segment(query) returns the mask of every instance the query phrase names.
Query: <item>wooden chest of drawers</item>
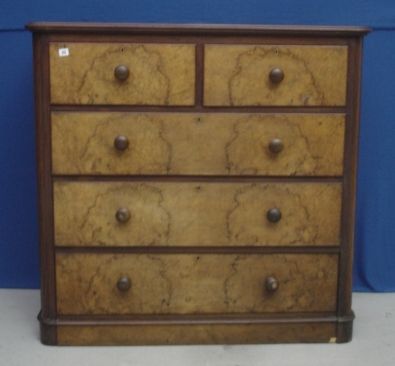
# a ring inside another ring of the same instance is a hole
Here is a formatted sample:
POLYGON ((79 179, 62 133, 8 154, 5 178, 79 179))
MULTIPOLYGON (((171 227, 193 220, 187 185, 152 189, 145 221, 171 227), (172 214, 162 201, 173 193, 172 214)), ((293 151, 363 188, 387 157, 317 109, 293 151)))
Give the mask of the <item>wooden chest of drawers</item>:
POLYGON ((33 31, 36 87, 38 174, 39 178, 42 278, 42 310, 39 316, 43 343, 69 345, 306 342, 345 342, 351 339, 353 314, 351 308, 351 274, 354 220, 361 44, 366 28, 219 26, 35 23, 27 27, 33 31))

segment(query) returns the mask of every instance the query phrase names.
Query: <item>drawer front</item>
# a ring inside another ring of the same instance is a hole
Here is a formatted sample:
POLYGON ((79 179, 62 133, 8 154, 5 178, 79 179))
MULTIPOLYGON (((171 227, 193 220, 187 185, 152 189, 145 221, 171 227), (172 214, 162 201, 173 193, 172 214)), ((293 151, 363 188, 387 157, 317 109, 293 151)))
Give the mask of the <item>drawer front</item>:
POLYGON ((55 230, 55 244, 61 246, 232 246, 326 245, 339 245, 339 237, 341 197, 341 183, 255 183, 219 182, 153 182, 149 181, 131 182, 65 182, 57 181, 54 186, 55 230))
POLYGON ((204 104, 210 106, 252 106, 267 105, 312 106, 316 105, 329 106, 342 106, 346 104, 347 46, 301 46, 251 45, 205 45, 204 85, 204 104))
POLYGON ((345 116, 341 114, 244 114, 134 113, 125 113, 53 112, 52 117, 52 153, 53 173, 58 174, 148 174, 221 175, 342 175, 345 116), (119 146, 120 139, 126 139, 127 144, 119 146))
POLYGON ((50 43, 50 79, 51 103, 60 104, 123 104, 146 105, 194 105, 195 75, 195 46, 179 44, 175 45, 163 44, 79 43, 50 43), (67 53, 62 55, 65 48, 67 53))
POLYGON ((197 254, 57 254, 56 259, 57 305, 59 314, 171 314, 194 313, 243 313, 317 311, 335 311, 336 307, 337 266, 338 259, 337 255, 274 254, 269 255, 197 254), (277 285, 277 289, 271 285, 274 281, 277 285))

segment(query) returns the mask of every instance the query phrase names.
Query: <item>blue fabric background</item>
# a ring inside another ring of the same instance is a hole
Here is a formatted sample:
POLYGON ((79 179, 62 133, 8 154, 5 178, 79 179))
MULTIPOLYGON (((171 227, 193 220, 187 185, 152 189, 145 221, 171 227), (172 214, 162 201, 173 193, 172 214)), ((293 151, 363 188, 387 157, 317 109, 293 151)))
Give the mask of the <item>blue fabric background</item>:
POLYGON ((368 25, 374 30, 366 39, 364 50, 360 151, 356 243, 354 275, 354 289, 372 291, 395 291, 395 165, 395 91, 395 0, 389 0, 234 0, 120 0, 116 1, 72 0, 0 0, 0 287, 35 288, 39 286, 39 271, 34 131, 31 34, 23 29, 26 22, 34 21, 96 21, 202 23, 308 24, 337 25, 368 25))

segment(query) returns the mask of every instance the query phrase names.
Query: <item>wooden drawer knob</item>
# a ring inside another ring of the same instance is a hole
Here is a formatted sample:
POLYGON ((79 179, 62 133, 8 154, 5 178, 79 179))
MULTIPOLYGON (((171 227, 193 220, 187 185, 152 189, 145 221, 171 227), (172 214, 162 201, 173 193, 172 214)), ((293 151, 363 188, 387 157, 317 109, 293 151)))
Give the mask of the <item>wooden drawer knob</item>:
POLYGON ((282 216, 280 209, 276 208, 272 208, 267 211, 267 218, 269 222, 275 223, 279 222, 282 216))
POLYGON ((121 136, 117 136, 114 140, 114 146, 117 150, 122 151, 126 150, 129 146, 129 141, 127 137, 125 136, 119 135, 121 136))
POLYGON ((130 211, 126 208, 119 208, 116 213, 115 215, 116 219, 119 223, 126 223, 130 218, 130 211))
POLYGON ((278 68, 274 68, 270 71, 269 76, 270 81, 274 84, 279 84, 284 78, 284 73, 282 69, 278 68))
POLYGON ((266 278, 265 283, 265 289, 269 292, 273 293, 273 292, 277 291, 277 290, 279 286, 279 282, 274 276, 270 276, 266 278))
POLYGON ((114 74, 115 78, 119 81, 125 81, 129 76, 129 70, 127 66, 121 64, 121 65, 116 66, 114 70, 114 74))
POLYGON ((117 287, 119 291, 124 292, 128 291, 129 290, 131 286, 131 282, 130 278, 126 276, 121 276, 117 282, 117 287))
POLYGON ((276 138, 275 138, 270 141, 268 146, 271 153, 276 154, 280 153, 283 149, 284 147, 283 143, 280 139, 276 138))

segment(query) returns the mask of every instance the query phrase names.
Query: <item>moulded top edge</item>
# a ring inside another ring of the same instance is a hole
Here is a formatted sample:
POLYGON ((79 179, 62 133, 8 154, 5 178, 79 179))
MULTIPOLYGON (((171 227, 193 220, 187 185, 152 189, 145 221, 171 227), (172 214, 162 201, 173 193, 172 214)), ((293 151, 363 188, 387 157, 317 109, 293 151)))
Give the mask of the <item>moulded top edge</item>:
POLYGON ((358 36, 363 35, 371 31, 369 27, 349 26, 312 26, 290 25, 226 24, 170 24, 148 23, 141 24, 135 23, 104 23, 82 22, 33 22, 27 24, 26 28, 33 32, 90 33, 95 33, 99 32, 106 33, 157 34, 165 34, 174 35, 187 34, 240 35, 272 35, 295 36, 329 36, 333 37, 352 36, 358 36))

